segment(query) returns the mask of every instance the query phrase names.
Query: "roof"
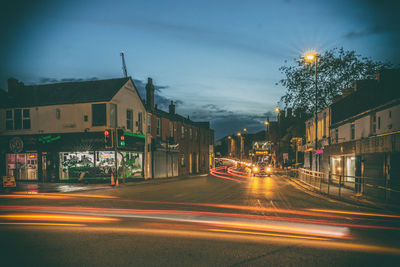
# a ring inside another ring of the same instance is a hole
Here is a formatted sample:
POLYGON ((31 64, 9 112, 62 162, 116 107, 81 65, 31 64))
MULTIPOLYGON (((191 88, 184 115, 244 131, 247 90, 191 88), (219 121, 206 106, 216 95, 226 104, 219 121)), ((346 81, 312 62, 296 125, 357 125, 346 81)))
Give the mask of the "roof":
POLYGON ((121 88, 129 81, 130 77, 126 78, 122 78, 90 81, 78 82, 70 82, 49 84, 37 85, 21 85, 14 88, 9 88, 9 97, 6 106, 41 106, 50 105, 71 104, 93 102, 101 102, 110 101, 121 88))
POLYGON ((152 109, 153 110, 148 109, 148 112, 161 117, 167 118, 173 121, 178 121, 195 126, 197 127, 209 129, 210 127, 210 123, 208 122, 195 122, 178 114, 171 114, 168 112, 156 108, 152 109))

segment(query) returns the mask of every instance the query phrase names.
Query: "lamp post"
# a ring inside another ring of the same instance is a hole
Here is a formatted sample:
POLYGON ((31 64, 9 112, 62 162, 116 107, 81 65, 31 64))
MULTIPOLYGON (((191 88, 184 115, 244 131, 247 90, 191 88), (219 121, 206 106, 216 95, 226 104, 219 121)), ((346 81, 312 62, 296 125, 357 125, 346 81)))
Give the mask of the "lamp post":
POLYGON ((276 151, 276 155, 275 162, 276 166, 274 167, 277 167, 277 163, 279 159, 280 145, 280 118, 281 120, 280 115, 280 109, 281 108, 277 107, 275 108, 275 112, 277 112, 277 127, 278 125, 277 134, 277 139, 278 149, 276 151))
POLYGON ((239 157, 242 162, 243 147, 243 141, 241 132, 238 132, 237 135, 239 138, 239 146, 240 144, 239 151, 240 155, 239 157))
POLYGON ((269 131, 269 124, 270 124, 268 120, 263 123, 266 125, 266 141, 268 141, 269 137, 268 139, 269 131))
MULTIPOLYGON (((318 131, 318 120, 317 116, 318 110, 317 103, 318 105, 318 93, 317 74, 317 65, 319 56, 318 54, 313 52, 310 52, 305 55, 305 61, 310 62, 314 62, 315 82, 315 111, 314 109, 315 136, 314 153, 316 153, 318 147, 317 143, 318 139, 317 135, 318 131)), ((315 154, 315 170, 317 170, 317 154, 315 154)))

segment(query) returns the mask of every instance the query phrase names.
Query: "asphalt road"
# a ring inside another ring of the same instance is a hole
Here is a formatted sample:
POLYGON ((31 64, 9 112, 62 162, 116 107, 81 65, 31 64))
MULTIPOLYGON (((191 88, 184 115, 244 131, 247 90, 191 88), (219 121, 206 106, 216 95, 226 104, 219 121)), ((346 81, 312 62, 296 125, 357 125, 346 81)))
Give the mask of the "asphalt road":
POLYGON ((386 211, 352 205, 323 197, 306 191, 287 178, 277 176, 265 177, 249 177, 242 173, 227 173, 223 170, 217 170, 214 175, 126 184, 114 189, 103 186, 87 186, 74 191, 72 186, 66 193, 32 186, 30 192, 3 192, 0 196, 0 235, 2 263, 12 264, 3 266, 105 266, 373 266, 380 265, 397 266, 400 261, 400 215, 386 211))

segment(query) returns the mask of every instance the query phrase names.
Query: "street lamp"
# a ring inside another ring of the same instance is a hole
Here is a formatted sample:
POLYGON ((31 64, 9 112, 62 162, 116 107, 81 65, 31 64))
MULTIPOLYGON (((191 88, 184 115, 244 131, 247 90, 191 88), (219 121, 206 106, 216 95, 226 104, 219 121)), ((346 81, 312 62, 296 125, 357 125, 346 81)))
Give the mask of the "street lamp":
MULTIPOLYGON (((318 121, 317 116, 318 110, 317 106, 318 102, 318 93, 317 74, 317 67, 318 59, 320 56, 320 55, 314 52, 308 52, 304 57, 305 61, 308 62, 314 62, 315 80, 315 108, 314 112, 315 122, 315 142, 314 147, 315 151, 316 151, 318 147, 317 144, 317 137, 318 121)), ((317 157, 316 159, 316 164, 317 166, 317 157)), ((317 171, 317 167, 316 165, 315 168, 317 171)))

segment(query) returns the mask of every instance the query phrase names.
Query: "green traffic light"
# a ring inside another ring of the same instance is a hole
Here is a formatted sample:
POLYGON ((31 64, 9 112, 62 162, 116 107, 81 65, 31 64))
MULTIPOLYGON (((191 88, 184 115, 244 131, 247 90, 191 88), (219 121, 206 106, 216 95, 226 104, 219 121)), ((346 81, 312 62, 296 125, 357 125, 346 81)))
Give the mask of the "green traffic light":
POLYGON ((125 141, 120 141, 120 146, 125 146, 125 141))

